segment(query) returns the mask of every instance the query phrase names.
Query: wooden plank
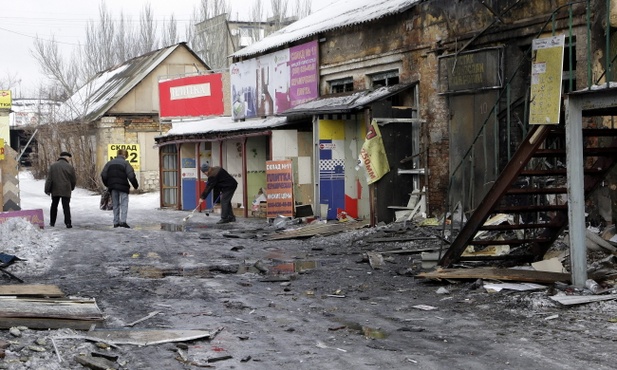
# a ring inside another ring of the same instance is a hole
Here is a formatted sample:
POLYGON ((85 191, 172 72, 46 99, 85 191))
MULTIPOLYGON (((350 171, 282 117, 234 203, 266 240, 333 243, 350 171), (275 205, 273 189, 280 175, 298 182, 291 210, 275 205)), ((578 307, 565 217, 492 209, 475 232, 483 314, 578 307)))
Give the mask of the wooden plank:
POLYGON ((104 318, 94 299, 83 298, 69 299, 47 299, 4 297, 0 297, 0 328, 7 328, 18 325, 22 325, 37 329, 54 328, 60 328, 64 327, 87 330, 91 325, 103 322, 104 318))
POLYGON ((24 326, 33 329, 39 329, 43 330, 48 329, 58 329, 67 328, 77 330, 87 330, 91 329, 92 325, 96 325, 101 324, 103 320, 83 320, 50 318, 16 318, 18 317, 4 318, 0 317, 0 329, 8 329, 17 326, 24 326))
POLYGON ((378 253, 385 254, 418 254, 422 252, 433 251, 435 251, 441 249, 441 246, 437 246, 433 247, 427 247, 408 249, 387 250, 383 251, 378 251, 378 253))
POLYGON ((320 223, 316 224, 312 224, 296 229, 285 230, 280 233, 270 235, 267 239, 272 240, 279 240, 299 238, 306 238, 318 235, 325 236, 332 235, 338 233, 361 228, 368 226, 369 223, 365 221, 359 221, 357 222, 349 222, 325 224, 320 223))
POLYGON ((13 285, 0 285, 0 296, 25 296, 56 297, 64 297, 65 295, 58 286, 54 285, 34 284, 17 284, 13 285))
POLYGON ((379 237, 366 239, 365 241, 369 243, 373 243, 378 242, 378 243, 393 242, 402 242, 422 240, 440 240, 438 237, 434 236, 423 237, 415 236, 402 236, 398 237, 379 237))
POLYGON ((558 302, 563 305, 572 305, 583 304, 593 302, 609 300, 617 299, 617 294, 613 294, 611 295, 603 295, 581 296, 550 296, 551 299, 558 302))
POLYGON ((415 276, 420 278, 437 279, 482 279, 499 280, 518 281, 544 283, 550 284, 558 281, 565 282, 570 282, 570 275, 571 274, 517 269, 483 268, 475 268, 471 269, 440 269, 430 272, 420 273, 415 276))
POLYGON ((142 330, 124 329, 112 330, 96 330, 88 333, 88 337, 97 338, 117 344, 125 344, 143 346, 157 344, 188 341, 200 339, 212 339, 221 329, 212 331, 202 330, 180 330, 174 329, 166 330, 162 329, 142 330))

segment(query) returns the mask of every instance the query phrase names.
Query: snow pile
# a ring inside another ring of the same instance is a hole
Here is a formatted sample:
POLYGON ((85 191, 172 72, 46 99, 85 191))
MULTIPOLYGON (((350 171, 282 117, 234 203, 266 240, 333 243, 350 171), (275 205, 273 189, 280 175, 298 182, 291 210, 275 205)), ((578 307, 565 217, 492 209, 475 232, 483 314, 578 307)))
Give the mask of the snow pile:
POLYGON ((17 261, 10 267, 6 270, 19 276, 20 271, 28 271, 28 275, 39 274, 43 272, 51 265, 48 261, 55 247, 49 236, 42 232, 39 227, 22 218, 10 218, 0 225, 0 238, 3 242, 3 248, 0 252, 7 254, 14 255, 27 261, 17 261))

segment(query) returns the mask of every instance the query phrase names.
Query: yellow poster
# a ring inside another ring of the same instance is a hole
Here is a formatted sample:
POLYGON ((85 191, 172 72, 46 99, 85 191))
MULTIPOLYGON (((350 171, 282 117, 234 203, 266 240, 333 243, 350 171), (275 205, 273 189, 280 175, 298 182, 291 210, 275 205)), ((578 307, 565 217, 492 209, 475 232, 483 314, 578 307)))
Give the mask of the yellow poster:
POLYGON ((4 139, 2 138, 0 138, 0 160, 4 160, 5 158, 5 146, 4 139))
POLYGON ((562 77, 565 35, 550 37, 533 40, 532 49, 533 53, 531 83, 531 95, 529 124, 558 124, 561 107, 562 77))
POLYGON ((128 151, 128 155, 126 159, 131 165, 136 172, 140 170, 140 144, 108 144, 108 161, 116 157, 118 149, 125 149, 128 151))
POLYGON ((374 119, 366 135, 365 140, 360 153, 360 157, 367 173, 367 181, 369 185, 377 181, 385 175, 390 169, 381 134, 377 123, 374 119))
POLYGON ((11 91, 9 90, 0 90, 0 109, 11 109, 12 104, 11 91))

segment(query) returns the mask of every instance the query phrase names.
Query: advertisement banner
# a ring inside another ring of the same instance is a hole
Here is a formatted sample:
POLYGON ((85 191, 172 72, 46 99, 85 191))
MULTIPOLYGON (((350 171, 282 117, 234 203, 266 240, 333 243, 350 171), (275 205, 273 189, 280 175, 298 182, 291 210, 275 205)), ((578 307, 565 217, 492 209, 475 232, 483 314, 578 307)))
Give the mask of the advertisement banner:
POLYGON ((4 160, 5 158, 5 143, 3 138, 0 138, 0 160, 4 160))
POLYGON ((232 116, 235 120, 248 118, 263 117, 283 112, 297 105, 313 99, 319 96, 318 87, 318 45, 317 40, 307 43, 230 65, 231 94, 232 98, 232 116))
POLYGON ((108 144, 108 159, 110 160, 116 157, 118 149, 126 149, 128 152, 128 156, 126 159, 131 165, 136 172, 140 170, 140 144, 108 144))
POLYGON ((0 109, 11 109, 12 105, 12 100, 11 91, 9 90, 0 90, 0 109))
POLYGON ((532 65, 530 111, 529 124, 558 124, 560 115, 561 103, 563 60, 565 40, 565 35, 551 37, 533 40, 532 47, 533 56, 532 65))
POLYGON ((366 170, 368 184, 371 184, 377 181, 390 171, 390 169, 381 134, 377 122, 373 120, 370 128, 366 135, 364 144, 363 144, 360 155, 361 160, 366 170))
POLYGON ((266 180, 267 218, 274 218, 280 215, 287 217, 293 217, 294 206, 293 195, 293 168, 291 160, 282 160, 278 161, 266 161, 266 180))
POLYGON ((209 74, 196 76, 186 77, 165 81, 159 82, 160 118, 200 117, 218 115, 222 115, 224 112, 222 74, 209 74))

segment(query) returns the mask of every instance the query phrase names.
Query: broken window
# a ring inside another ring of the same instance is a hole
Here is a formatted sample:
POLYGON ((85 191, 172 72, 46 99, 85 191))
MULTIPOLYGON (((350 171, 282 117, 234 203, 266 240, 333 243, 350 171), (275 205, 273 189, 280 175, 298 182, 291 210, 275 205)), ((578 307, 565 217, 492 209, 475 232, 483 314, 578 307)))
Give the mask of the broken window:
POLYGON ((395 85, 399 83, 399 75, 398 70, 389 71, 375 74, 369 76, 372 88, 376 88, 395 85))
POLYGON ((347 78, 339 79, 330 81, 328 82, 329 86, 329 89, 331 94, 336 93, 348 92, 353 91, 353 78, 349 77, 347 78))

